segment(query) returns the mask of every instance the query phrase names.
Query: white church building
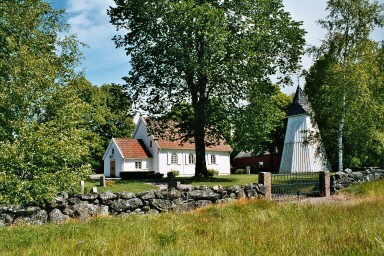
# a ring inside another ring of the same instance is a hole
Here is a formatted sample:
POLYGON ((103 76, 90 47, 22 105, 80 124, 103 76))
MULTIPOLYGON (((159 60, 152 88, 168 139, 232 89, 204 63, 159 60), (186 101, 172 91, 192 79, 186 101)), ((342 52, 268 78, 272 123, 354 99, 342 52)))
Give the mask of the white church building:
MULTIPOLYGON (((149 131, 146 118, 140 116, 134 132, 132 138, 113 138, 110 142, 103 157, 104 163, 104 175, 107 177, 120 177, 120 172, 136 172, 140 171, 145 172, 152 171, 166 175, 169 171, 178 171, 181 176, 193 176, 195 173, 195 163, 196 159, 195 152, 195 147, 194 143, 184 142, 182 144, 180 140, 168 140, 155 138, 149 131)), ((230 175, 230 154, 233 150, 227 143, 220 143, 222 144, 206 147, 206 154, 207 168, 217 170, 220 175, 230 175)))
POLYGON ((304 92, 298 87, 292 104, 288 112, 288 122, 285 136, 284 145, 281 162, 279 170, 279 173, 315 172, 324 171, 330 171, 330 166, 327 160, 324 149, 321 144, 317 141, 310 140, 310 134, 315 134, 319 132, 318 128, 311 115, 313 111, 307 98, 304 92))

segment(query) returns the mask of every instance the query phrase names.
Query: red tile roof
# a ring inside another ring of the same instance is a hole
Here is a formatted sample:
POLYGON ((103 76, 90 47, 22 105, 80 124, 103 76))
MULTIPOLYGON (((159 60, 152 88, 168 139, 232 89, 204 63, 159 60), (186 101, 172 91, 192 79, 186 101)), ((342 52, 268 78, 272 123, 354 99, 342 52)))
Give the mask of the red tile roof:
MULTIPOLYGON (((165 140, 159 139, 160 140, 156 140, 160 148, 169 149, 195 149, 195 144, 190 142, 186 142, 182 143, 181 140, 177 140, 173 141, 169 140, 165 140)), ((206 147, 206 150, 219 151, 228 151, 228 152, 232 151, 232 149, 229 145, 224 143, 225 142, 221 142, 221 143, 217 145, 213 145, 206 147)))
MULTIPOLYGON (((195 149, 195 145, 193 141, 182 142, 179 135, 176 121, 161 121, 151 118, 146 117, 142 117, 149 131, 156 128, 162 130, 161 138, 155 138, 155 142, 156 141, 160 148, 167 149, 195 149)), ((232 148, 223 140, 218 141, 220 142, 213 143, 210 146, 206 146, 206 150, 219 151, 226 151, 231 152, 232 148)))
POLYGON ((128 159, 151 158, 152 156, 141 139, 135 139, 117 138, 112 139, 114 140, 119 149, 123 155, 123 159, 128 159))

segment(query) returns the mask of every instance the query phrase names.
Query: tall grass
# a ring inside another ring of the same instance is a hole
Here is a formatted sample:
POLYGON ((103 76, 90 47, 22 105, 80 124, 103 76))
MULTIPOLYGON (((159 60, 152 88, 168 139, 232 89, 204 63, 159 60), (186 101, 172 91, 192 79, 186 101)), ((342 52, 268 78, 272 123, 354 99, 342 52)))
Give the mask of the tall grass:
POLYGON ((61 225, 51 225, 27 227, 13 227, 0 229, 0 255, 384 255, 384 198, 382 194, 368 200, 360 200, 352 204, 336 204, 332 203, 308 204, 260 200, 244 201, 202 209, 186 213, 170 213, 158 215, 137 215, 124 218, 114 217, 96 219, 86 222, 72 222, 61 225))
POLYGON ((384 180, 379 180, 375 182, 368 182, 360 184, 353 184, 343 190, 344 193, 346 193, 361 196, 380 196, 384 195, 384 180))

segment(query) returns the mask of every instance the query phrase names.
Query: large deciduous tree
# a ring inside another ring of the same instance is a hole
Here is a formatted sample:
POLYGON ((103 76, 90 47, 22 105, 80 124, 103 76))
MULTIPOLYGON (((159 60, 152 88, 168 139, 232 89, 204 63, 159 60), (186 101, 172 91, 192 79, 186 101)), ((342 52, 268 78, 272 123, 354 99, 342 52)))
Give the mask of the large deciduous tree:
POLYGON ((238 110, 238 114, 235 119, 233 144, 236 154, 241 151, 245 151, 250 152, 254 155, 261 155, 268 151, 270 155, 270 161, 272 170, 279 167, 274 165, 274 159, 275 153, 282 154, 287 120, 286 116, 288 109, 292 102, 293 98, 281 92, 278 86, 271 84, 269 86, 265 85, 262 89, 265 89, 262 91, 258 91, 249 98, 249 104, 238 110))
POLYGON ((281 92, 279 87, 272 84, 263 86, 263 91, 257 90, 249 99, 249 104, 238 110, 238 114, 235 119, 234 132, 234 145, 237 150, 242 151, 250 151, 256 154, 264 152, 270 147, 274 147, 273 152, 277 151, 278 143, 282 141, 281 146, 283 146, 285 130, 283 131, 285 127, 284 120, 288 108, 292 101, 292 97, 286 95, 281 92))
POLYGON ((233 1, 213 0, 185 0, 181 1, 165 0, 155 1, 129 0, 115 0, 116 6, 109 10, 111 21, 117 28, 128 32, 124 35, 118 35, 114 37, 117 47, 124 47, 131 58, 132 69, 126 78, 127 88, 138 106, 144 111, 156 116, 168 112, 174 104, 187 101, 192 105, 193 117, 191 135, 195 143, 196 155, 196 176, 204 176, 208 174, 205 159, 205 138, 208 131, 207 122, 209 108, 213 99, 219 99, 229 110, 242 100, 246 100, 253 91, 269 82, 270 75, 278 74, 279 83, 286 83, 289 79, 285 75, 297 69, 299 59, 303 51, 304 39, 304 32, 300 27, 301 23, 292 20, 289 13, 285 12, 281 0, 237 0, 233 1))
POLYGON ((79 97, 84 103, 86 107, 83 112, 82 115, 84 122, 83 128, 88 132, 86 137, 90 150, 90 162, 94 171, 98 172, 102 172, 103 168, 103 162, 102 158, 112 137, 131 137, 134 127, 133 119, 131 115, 129 115, 129 111, 132 104, 130 98, 124 90, 122 86, 114 84, 105 84, 101 86, 92 85, 86 78, 82 77, 81 78, 74 80, 69 84, 70 88, 76 91, 79 97))
POLYGON ((89 156, 89 151, 87 143, 84 139, 87 131, 81 128, 83 124, 82 113, 86 107, 76 92, 68 86, 67 82, 77 77, 74 69, 77 65, 80 57, 78 49, 79 43, 74 36, 58 37, 61 33, 66 31, 67 26, 62 15, 62 11, 53 9, 50 3, 40 0, 0 1, 0 161, 0 203, 25 204, 36 202, 43 203, 50 200, 61 191, 74 192, 79 191, 79 182, 90 170, 90 166, 86 164, 89 156))
POLYGON ((315 116, 327 151, 333 163, 338 163, 338 171, 343 170, 343 161, 347 160, 348 166, 360 166, 364 164, 377 164, 384 146, 383 133, 383 100, 382 96, 383 84, 383 71, 382 46, 377 42, 372 41, 369 36, 373 29, 384 24, 383 15, 383 5, 365 0, 329 0, 327 8, 329 14, 326 19, 319 22, 328 32, 327 36, 320 48, 314 49, 316 61, 307 75, 305 90, 316 114, 315 116))

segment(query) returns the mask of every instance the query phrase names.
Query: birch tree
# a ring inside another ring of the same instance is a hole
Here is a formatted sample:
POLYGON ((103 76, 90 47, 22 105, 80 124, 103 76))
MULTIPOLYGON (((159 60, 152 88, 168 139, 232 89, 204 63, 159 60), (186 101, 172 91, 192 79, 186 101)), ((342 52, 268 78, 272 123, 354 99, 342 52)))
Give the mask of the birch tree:
POLYGON ((75 70, 80 58, 79 43, 74 36, 69 35, 61 37, 58 34, 65 33, 67 26, 62 15, 63 11, 53 9, 50 3, 40 0, 28 0, 22 1, 10 0, 0 2, 0 159, 0 203, 15 204, 45 203, 51 199, 60 192, 65 191, 72 193, 78 192, 80 188, 79 183, 90 172, 88 143, 85 139, 87 131, 81 128, 83 124, 82 114, 84 110, 84 104, 75 91, 68 87, 68 82, 78 76, 75 70))
MULTIPOLYGON (((370 127, 374 127, 375 117, 380 117, 380 111, 376 111, 382 103, 376 96, 377 90, 382 84, 382 75, 379 71, 379 66, 383 64, 378 57, 380 50, 380 44, 371 40, 369 36, 376 26, 383 26, 383 6, 376 1, 372 2, 368 0, 329 0, 327 8, 329 14, 325 20, 318 21, 320 25, 328 31, 326 38, 321 47, 312 49, 315 54, 316 62, 307 76, 305 89, 316 113, 315 117, 327 142, 327 152, 334 152, 333 148, 337 148, 338 171, 343 171, 344 153, 359 148, 364 148, 364 143, 359 139, 364 138, 367 142, 377 135, 370 134, 370 127), (346 143, 345 138, 351 140, 346 143), (357 140, 360 144, 356 145, 357 140)), ((354 164, 362 164, 360 160, 354 164)), ((349 164, 354 163, 350 158, 349 164)), ((375 131, 381 131, 380 127, 375 131)), ((379 122, 380 118, 375 120, 379 122)))

